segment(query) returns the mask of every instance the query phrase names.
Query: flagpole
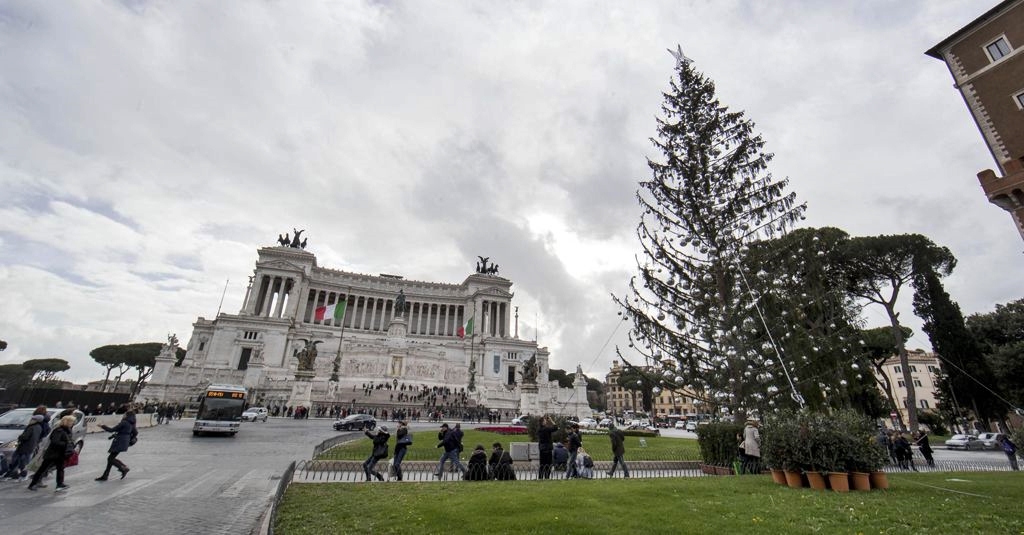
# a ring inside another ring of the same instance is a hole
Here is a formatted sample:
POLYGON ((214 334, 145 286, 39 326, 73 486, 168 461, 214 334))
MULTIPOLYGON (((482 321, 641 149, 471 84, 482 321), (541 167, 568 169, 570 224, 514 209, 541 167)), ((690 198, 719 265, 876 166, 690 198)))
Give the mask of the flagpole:
POLYGON ((350 292, 351 292, 351 287, 346 287, 345 306, 341 320, 341 330, 339 340, 339 344, 334 362, 333 371, 330 380, 338 383, 339 379, 338 374, 340 366, 340 361, 342 349, 343 339, 345 328, 345 321, 347 314, 347 304, 350 292))
POLYGON ((222 293, 222 296, 219 303, 217 313, 215 317, 219 317, 222 308, 224 297, 225 299, 226 291, 230 280, 229 277, 226 281, 224 289, 222 293))

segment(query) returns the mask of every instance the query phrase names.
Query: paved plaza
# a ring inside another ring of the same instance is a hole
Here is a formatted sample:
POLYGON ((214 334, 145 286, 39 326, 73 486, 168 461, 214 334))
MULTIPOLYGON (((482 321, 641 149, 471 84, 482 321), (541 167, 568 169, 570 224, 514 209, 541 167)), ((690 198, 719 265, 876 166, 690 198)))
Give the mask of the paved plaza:
POLYGON ((97 534, 249 534, 268 507, 280 477, 292 460, 309 459, 316 444, 339 433, 331 429, 330 420, 270 419, 268 423, 245 423, 236 437, 192 437, 192 419, 152 428, 140 428, 140 442, 119 457, 132 469, 126 479, 119 480, 115 469, 107 482, 94 482, 104 468, 109 444, 106 433, 88 434, 79 466, 67 469, 65 482, 72 488, 62 493, 55 493, 53 477, 49 478, 48 487, 35 492, 27 491, 27 483, 0 482, 0 532, 6 535, 67 533, 80 535, 97 534))

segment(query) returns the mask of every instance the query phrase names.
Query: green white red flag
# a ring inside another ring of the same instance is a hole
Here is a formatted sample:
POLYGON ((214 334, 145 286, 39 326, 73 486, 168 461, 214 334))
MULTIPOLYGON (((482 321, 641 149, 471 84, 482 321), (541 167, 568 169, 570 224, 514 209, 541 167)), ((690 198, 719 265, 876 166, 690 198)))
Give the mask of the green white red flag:
POLYGON ((333 319, 340 321, 344 318, 347 302, 347 300, 329 305, 318 307, 315 310, 315 321, 323 321, 333 319))

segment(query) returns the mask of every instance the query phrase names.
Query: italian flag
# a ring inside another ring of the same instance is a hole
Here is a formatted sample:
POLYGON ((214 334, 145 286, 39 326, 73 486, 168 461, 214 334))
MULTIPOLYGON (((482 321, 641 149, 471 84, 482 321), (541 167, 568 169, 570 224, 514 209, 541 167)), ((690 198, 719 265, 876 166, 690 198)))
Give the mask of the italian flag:
POLYGON ((471 317, 466 323, 465 325, 459 327, 457 331, 457 336, 464 339, 467 335, 472 337, 473 331, 473 327, 474 319, 471 317))
POLYGON ((336 319, 340 322, 344 317, 347 304, 347 300, 325 306, 315 308, 315 321, 323 321, 332 319, 336 319))

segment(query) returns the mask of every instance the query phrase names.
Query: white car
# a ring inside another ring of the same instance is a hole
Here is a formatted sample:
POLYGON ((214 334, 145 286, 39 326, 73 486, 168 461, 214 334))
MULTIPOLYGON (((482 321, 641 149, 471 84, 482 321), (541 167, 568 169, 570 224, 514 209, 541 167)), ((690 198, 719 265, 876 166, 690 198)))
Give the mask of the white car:
POLYGON ((604 418, 598 423, 598 427, 602 428, 606 428, 610 426, 612 424, 612 420, 609 418, 604 418))
POLYGON ((975 449, 980 450, 985 449, 985 445, 977 436, 964 434, 955 434, 948 440, 944 442, 947 449, 962 449, 966 451, 975 449))
POLYGON ((692 421, 685 423, 685 429, 686 431, 695 432, 697 428, 697 423, 692 421))
POLYGON ((685 429, 686 425, 685 421, 680 420, 680 421, 675 422, 674 427, 676 429, 685 429))
POLYGON ((243 412, 241 416, 242 421, 252 421, 254 422, 260 420, 266 422, 268 418, 268 409, 261 407, 251 407, 243 412))
POLYGON ((1000 433, 986 432, 978 435, 978 439, 982 441, 986 449, 992 449, 997 450, 1001 449, 1001 444, 1000 439, 1006 435, 1000 433))
POLYGON ((526 425, 526 421, 528 420, 529 416, 527 415, 522 415, 516 417, 511 420, 511 424, 514 425, 526 425))
POLYGON ((579 423, 580 427, 587 429, 593 429, 598 426, 598 422, 593 418, 582 418, 579 423))

